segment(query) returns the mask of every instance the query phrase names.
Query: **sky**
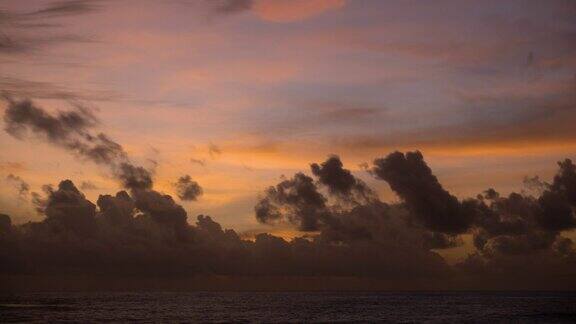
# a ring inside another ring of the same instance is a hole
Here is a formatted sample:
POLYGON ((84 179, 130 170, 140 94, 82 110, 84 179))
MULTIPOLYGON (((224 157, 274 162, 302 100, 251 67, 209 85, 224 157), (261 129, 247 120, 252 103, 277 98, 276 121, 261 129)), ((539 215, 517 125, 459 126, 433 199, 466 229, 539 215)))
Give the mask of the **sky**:
MULTIPOLYGON (((255 218, 255 206, 267 193, 267 189, 301 171, 311 177, 310 163, 320 163, 335 153, 353 175, 371 188, 385 202, 404 202, 405 197, 369 172, 373 161, 396 151, 420 151, 443 187, 461 201, 492 187, 503 196, 526 189, 525 176, 552 183, 560 160, 576 158, 576 7, 573 1, 354 1, 338 0, 92 1, 0 1, 0 90, 6 99, 1 110, 8 111, 11 101, 27 99, 50 114, 78 109, 94 122, 90 127, 119 143, 131 163, 150 171, 156 191, 178 197, 180 178, 187 174, 202 192, 178 201, 190 217, 203 213, 246 237, 265 231, 288 239, 303 233, 289 224, 272 226, 255 218)), ((0 135, 0 175, 5 181, 0 189, 0 213, 9 214, 14 224, 43 220, 28 193, 41 193, 45 184, 57 185, 61 180, 71 179, 91 201, 126 187, 118 180, 116 164, 96 162, 65 146, 71 143, 48 140, 31 132, 17 136, 5 126, 0 135), (25 197, 18 188, 23 183, 28 186, 25 197)), ((472 238, 465 236, 467 250, 472 238)), ((464 255, 459 249, 453 259, 464 255)))

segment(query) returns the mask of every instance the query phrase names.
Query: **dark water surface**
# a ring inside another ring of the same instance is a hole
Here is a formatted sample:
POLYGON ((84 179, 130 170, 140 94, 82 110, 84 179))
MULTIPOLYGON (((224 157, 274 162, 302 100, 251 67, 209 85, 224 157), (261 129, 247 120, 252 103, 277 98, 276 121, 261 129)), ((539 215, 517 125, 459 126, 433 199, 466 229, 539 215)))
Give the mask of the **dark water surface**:
POLYGON ((0 322, 20 322, 24 321, 41 322, 100 322, 104 321, 137 322, 333 322, 516 322, 522 323, 541 322, 576 322, 576 293, 557 292, 477 293, 345 293, 329 292, 321 293, 299 292, 219 292, 167 293, 54 293, 0 294, 0 322))

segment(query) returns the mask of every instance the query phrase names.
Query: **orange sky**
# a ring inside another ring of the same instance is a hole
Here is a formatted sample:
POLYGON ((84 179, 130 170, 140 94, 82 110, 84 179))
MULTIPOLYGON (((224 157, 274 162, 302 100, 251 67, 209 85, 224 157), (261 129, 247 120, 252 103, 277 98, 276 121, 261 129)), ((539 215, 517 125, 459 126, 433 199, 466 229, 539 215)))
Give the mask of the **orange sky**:
MULTIPOLYGON (((556 161, 568 157, 575 158, 576 138, 575 89, 576 47, 570 41, 575 23, 561 2, 546 6, 543 2, 501 1, 443 1, 443 7, 428 2, 413 6, 409 1, 347 1, 343 0, 275 1, 134 1, 98 1, 87 11, 40 15, 38 19, 2 20, 0 27, 30 50, 13 50, 7 45, 0 48, 0 89, 12 95, 30 97, 51 111, 68 109, 72 97, 93 108, 100 121, 99 128, 123 145, 134 161, 154 170, 156 189, 173 195, 173 183, 182 174, 190 174, 205 190, 198 202, 183 202, 190 215, 210 214, 224 226, 249 233, 274 230, 257 223, 252 210, 259 193, 282 176, 309 170, 309 163, 322 161, 330 154, 339 154, 348 169, 375 188, 385 200, 396 200, 385 183, 373 180, 359 165, 396 150, 421 150, 444 186, 459 197, 471 196, 491 186, 503 192, 521 190, 523 176, 539 175, 548 181, 556 169, 556 161), (36 28, 19 25, 48 22, 56 27, 36 28)), ((2 178, 14 173, 29 183, 33 192, 66 178, 93 183, 96 188, 84 191, 91 200, 121 188, 103 168, 70 156, 67 152, 36 140, 23 142, 0 132, 0 171, 2 178)), ((18 198, 15 189, 7 182, 1 188, 0 207, 18 223, 38 218, 29 202, 18 198)), ((0 7, 8 12, 33 12, 48 2, 7 0, 0 7)), ((278 234, 291 235, 286 229, 277 229, 278 234)))

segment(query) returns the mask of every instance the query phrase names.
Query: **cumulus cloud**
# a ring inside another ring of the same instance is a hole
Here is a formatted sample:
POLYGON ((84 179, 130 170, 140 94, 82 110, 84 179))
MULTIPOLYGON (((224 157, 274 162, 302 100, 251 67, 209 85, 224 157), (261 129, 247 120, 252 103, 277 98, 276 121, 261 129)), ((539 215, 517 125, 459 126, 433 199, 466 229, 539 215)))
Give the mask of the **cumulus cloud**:
POLYGON ((139 190, 152 189, 153 183, 151 172, 144 168, 140 166, 135 166, 128 162, 121 162, 118 167, 113 169, 113 171, 124 187, 128 189, 139 190))
POLYGON ((566 197, 561 194, 556 193, 552 191, 545 191, 539 199, 538 201, 541 208, 540 212, 536 214, 536 221, 544 228, 551 231, 560 231, 573 229, 576 225, 576 220, 570 202, 566 200, 566 197))
POLYGON ((50 192, 45 204, 44 213, 46 216, 46 222, 53 230, 69 230, 83 235, 91 233, 94 229, 95 223, 96 206, 85 198, 84 193, 83 195, 69 179, 61 182, 56 190, 50 192))
POLYGON ((174 186, 180 199, 186 201, 195 201, 198 197, 202 195, 203 191, 199 184, 195 181, 188 175, 184 175, 178 179, 174 186))
POLYGON ((17 226, 12 225, 8 216, 0 218, 2 230, 14 232, 7 242, 0 243, 18 247, 9 251, 2 268, 31 273, 67 273, 154 274, 174 275, 181 274, 284 275, 330 275, 410 278, 415 276, 444 277, 448 267, 438 255, 425 249, 418 238, 414 238, 409 231, 400 231, 403 227, 387 212, 389 208, 384 204, 356 211, 342 215, 343 222, 327 231, 309 238, 298 238, 290 242, 269 234, 258 234, 254 241, 242 240, 234 230, 225 230, 209 216, 199 215, 194 225, 187 224, 187 213, 169 196, 150 190, 134 191, 130 194, 124 191, 118 192, 115 196, 103 195, 99 197, 96 208, 69 180, 65 180, 54 190, 49 193, 45 205, 45 220, 17 226))
POLYGON ((546 189, 537 197, 515 193, 511 193, 505 198, 492 189, 479 196, 478 210, 473 231, 474 235, 474 244, 480 253, 467 261, 471 264, 476 264, 470 260, 481 260, 485 262, 496 262, 500 268, 509 257, 517 257, 529 254, 541 254, 553 259, 574 261, 574 252, 571 240, 562 236, 560 232, 574 229, 576 225, 576 216, 574 212, 576 205, 571 195, 576 177, 575 168, 571 160, 567 159, 558 163, 559 169, 551 184, 546 184, 546 189))
POLYGON ((314 183, 313 179, 301 173, 296 173, 292 179, 288 179, 281 182, 274 187, 270 187, 266 190, 264 198, 255 207, 257 219, 263 223, 271 223, 282 220, 287 220, 292 223, 297 224, 299 229, 303 231, 315 231, 319 229, 320 223, 324 221, 328 217, 328 213, 326 205, 326 199, 318 190, 314 183))
MULTIPOLYGON (((399 204, 387 204, 376 199, 358 203, 347 209, 329 203, 329 195, 340 195, 345 191, 321 193, 322 181, 316 181, 301 173, 270 188, 262 198, 256 210, 260 221, 286 220, 303 230, 316 230, 313 234, 296 238, 290 241, 267 233, 257 235, 253 241, 241 239, 234 230, 226 230, 209 216, 199 215, 193 225, 187 223, 187 212, 169 196, 149 189, 99 196, 97 206, 86 199, 70 180, 62 181, 56 189, 47 188, 42 210, 45 220, 14 226, 7 215, 0 215, 0 231, 7 234, 1 238, 3 262, 0 270, 15 273, 42 274, 92 273, 158 275, 222 274, 231 275, 347 276, 384 278, 412 282, 419 280, 441 282, 468 280, 484 283, 493 278, 512 278, 523 266, 522 276, 527 280, 538 278, 558 278, 575 265, 576 260, 572 242, 539 218, 545 204, 540 198, 516 193, 503 197, 494 190, 489 190, 473 199, 475 210, 468 232, 473 235, 476 249, 468 258, 454 266, 450 266, 433 250, 461 244, 459 235, 430 230, 427 223, 416 222, 422 218, 419 200, 409 199, 399 204)), ((560 163, 560 171, 545 191, 560 195, 573 208, 570 194, 574 175, 573 164, 567 160, 560 163)), ((339 174, 350 180, 348 171, 333 156, 316 166, 321 169, 330 164, 336 165, 339 174)), ((438 194, 440 184, 425 186, 443 200, 449 193, 438 194)), ((420 171, 424 162, 416 152, 403 155, 415 157, 420 171)), ((382 167, 382 159, 376 159, 374 167, 382 167)), ((437 210, 432 210, 432 217, 440 217, 437 210)), ((430 173, 423 181, 432 181, 430 173)), ((384 159, 397 156, 397 151, 384 159)), ((326 172, 316 172, 318 178, 326 172)), ((460 214, 448 214, 455 218, 460 214)))
POLYGON ((133 217, 135 209, 135 202, 126 191, 120 191, 115 196, 107 195, 100 195, 97 201, 97 205, 100 211, 102 219, 110 224, 119 225, 125 225, 129 223, 133 217))
POLYGON ((292 179, 284 180, 274 187, 268 188, 255 207, 256 217, 260 222, 271 224, 282 222, 294 224, 302 231, 320 231, 323 239, 332 242, 342 240, 358 239, 385 241, 391 239, 379 232, 384 229, 403 234, 413 245, 426 249, 440 249, 454 247, 462 242, 454 233, 436 232, 413 222, 413 215, 402 208, 381 202, 372 189, 346 169, 340 159, 335 154, 320 164, 315 163, 311 164, 312 174, 319 179, 315 183, 312 178, 298 172, 292 179), (324 186, 328 189, 327 196, 322 193, 324 186))
POLYGON ((368 201, 374 198, 374 193, 365 183, 353 176, 351 172, 343 168, 343 164, 338 156, 332 156, 320 165, 316 163, 311 164, 311 171, 318 179, 319 183, 327 187, 330 193, 346 200, 353 200, 368 201))
POLYGON ((472 223, 474 214, 471 204, 467 202, 459 202, 457 198, 444 189, 425 162, 420 152, 409 152, 405 154, 400 152, 395 152, 384 158, 375 160, 371 172, 378 178, 386 181, 394 192, 414 211, 416 218, 429 228, 436 231, 453 234, 461 233, 467 231, 472 223))
MULTIPOLYGON (((576 254, 572 241, 561 234, 576 227, 576 168, 571 160, 560 161, 558 172, 550 184, 542 182, 536 196, 523 192, 503 196, 491 188, 473 198, 460 200, 443 187, 419 152, 395 152, 376 160, 365 169, 378 179, 385 181, 401 199, 400 203, 389 204, 380 200, 374 191, 347 169, 337 155, 329 156, 326 161, 309 165, 312 176, 299 172, 266 189, 255 206, 256 220, 271 226, 281 223, 308 234, 290 240, 264 233, 256 235, 254 240, 244 240, 233 230, 225 229, 208 215, 198 215, 194 224, 189 224, 187 211, 169 195, 154 190, 150 172, 131 163, 122 147, 105 135, 92 133, 98 121, 86 108, 77 105, 70 111, 49 113, 26 100, 18 101, 9 99, 4 118, 6 132, 21 140, 32 134, 87 160, 107 166, 127 190, 111 195, 100 195, 95 205, 69 180, 63 180, 57 187, 43 186, 44 194, 32 193, 31 197, 44 220, 15 226, 8 215, 0 215, 0 251, 3 262, 0 266, 1 273, 53 274, 97 274, 179 275, 208 274, 272 276, 339 276, 372 277, 406 281, 481 282, 514 276, 523 266, 532 269, 524 272, 527 282, 536 278, 550 277, 559 278, 576 265, 576 254), (474 251, 455 266, 451 266, 435 251, 461 245, 463 233, 473 237, 474 251)), ((200 186, 188 175, 184 175, 174 184, 180 200, 195 200, 202 192, 200 186)))
MULTIPOLYGON (((358 240, 382 243, 388 240, 400 240, 423 251, 455 247, 462 244, 461 234, 472 234, 475 251, 455 267, 460 275, 496 274, 507 277, 519 269, 515 263, 527 266, 530 258, 541 260, 542 264, 538 271, 530 272, 534 277, 545 273, 558 275, 576 264, 572 240, 562 236, 562 232, 575 228, 575 205, 573 199, 575 172, 574 164, 569 160, 559 162, 559 170, 551 184, 539 184, 544 187, 537 197, 524 193, 512 193, 505 197, 491 188, 476 197, 460 201, 443 187, 427 165, 420 152, 394 152, 383 158, 376 159, 369 171, 377 178, 386 181, 402 200, 399 204, 389 205, 374 199, 362 202, 350 209, 344 209, 339 205, 330 205, 329 198, 321 194, 312 179, 302 174, 296 174, 293 179, 286 180, 267 190, 256 206, 256 216, 261 222, 268 223, 287 221, 294 224, 301 230, 314 230, 319 232, 318 238, 330 242, 348 242, 358 240), (315 224, 312 228, 303 227, 302 224, 315 224)), ((312 164, 312 174, 318 178, 318 186, 327 186, 329 195, 349 194, 355 181, 352 175, 345 170, 337 157, 333 156, 321 164, 312 164)), ((487 277, 476 278, 483 281, 487 277)))

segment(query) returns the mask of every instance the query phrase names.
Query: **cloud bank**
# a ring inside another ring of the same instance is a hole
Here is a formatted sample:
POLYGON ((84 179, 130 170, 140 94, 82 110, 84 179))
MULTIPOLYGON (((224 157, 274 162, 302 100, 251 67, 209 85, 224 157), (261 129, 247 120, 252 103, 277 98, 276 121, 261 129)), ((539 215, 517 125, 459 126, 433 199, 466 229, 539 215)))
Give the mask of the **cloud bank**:
MULTIPOLYGON (((539 186, 538 194, 514 193, 504 197, 491 188, 476 197, 460 200, 445 189, 428 166, 420 152, 394 152, 373 161, 367 169, 375 178, 386 182, 402 201, 392 204, 381 201, 372 189, 346 169, 338 156, 333 155, 323 162, 310 164, 311 176, 300 172, 263 191, 255 207, 255 217, 260 223, 293 227, 307 233, 290 241, 267 233, 257 234, 253 240, 242 239, 234 230, 224 228, 209 216, 198 215, 193 224, 189 224, 187 212, 169 195, 154 190, 150 171, 131 163, 122 147, 105 135, 93 133, 97 119, 84 107, 74 105, 73 110, 51 114, 27 100, 8 99, 4 117, 5 130, 16 138, 25 139, 33 135, 82 159, 108 167, 125 189, 113 195, 101 195, 95 203, 88 200, 72 181, 64 180, 55 188, 45 186, 45 197, 32 195, 44 220, 13 226, 9 215, 0 215, 0 272, 4 274, 47 275, 88 274, 162 276, 225 275, 240 276, 287 276, 380 278, 405 282, 408 288, 414 282, 456 282, 479 285, 492 280, 521 280, 526 283, 543 280, 573 288, 576 283, 573 276, 576 256, 572 241, 562 234, 576 228, 576 165, 569 159, 558 162, 558 171, 550 184, 533 179, 532 186, 539 186), (463 244, 463 235, 472 236, 475 250, 459 263, 450 266, 437 251, 463 244)), ((203 191, 189 175, 184 175, 174 185, 180 200, 195 200, 203 191)), ((20 179, 13 175, 11 182, 20 179)))

